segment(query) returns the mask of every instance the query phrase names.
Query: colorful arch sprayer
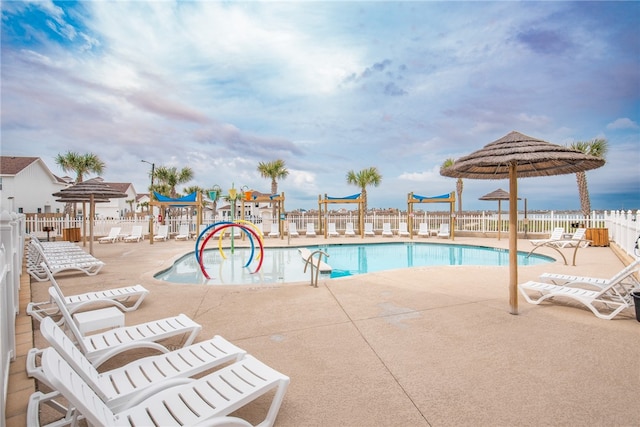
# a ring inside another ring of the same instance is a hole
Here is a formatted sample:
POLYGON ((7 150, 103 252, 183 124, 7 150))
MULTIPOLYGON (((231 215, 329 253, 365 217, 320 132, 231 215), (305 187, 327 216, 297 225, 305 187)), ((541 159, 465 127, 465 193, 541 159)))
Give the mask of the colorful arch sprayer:
MULTIPOLYGON (((225 229, 234 227, 239 228, 248 236, 251 244, 251 252, 248 260, 244 267, 248 267, 254 258, 255 252, 255 246, 254 237, 258 242, 260 251, 256 259, 260 259, 257 268, 251 274, 257 273, 261 268, 264 257, 264 247, 261 233, 257 226, 249 221, 238 220, 234 222, 217 222, 207 227, 201 232, 196 241, 194 254, 202 272, 206 279, 211 279, 208 274, 204 265, 204 250, 209 240, 219 232, 225 229), (204 238, 201 244, 199 242, 204 238), (212 228, 213 230, 209 233, 212 228)), ((221 233, 219 239, 219 243, 218 247, 222 257, 226 259, 222 246, 223 233, 221 233)))

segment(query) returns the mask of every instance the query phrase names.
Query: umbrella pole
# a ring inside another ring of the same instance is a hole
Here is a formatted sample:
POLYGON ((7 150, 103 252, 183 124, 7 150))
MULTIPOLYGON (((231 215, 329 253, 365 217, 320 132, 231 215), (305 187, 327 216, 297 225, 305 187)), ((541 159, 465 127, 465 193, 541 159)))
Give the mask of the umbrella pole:
POLYGON ((95 207, 94 200, 94 196, 92 193, 90 196, 90 208, 89 206, 90 212, 89 226, 90 232, 90 240, 89 242, 90 254, 93 255, 93 247, 94 225, 95 207))
POLYGON ((501 238, 501 200, 498 200, 498 231, 497 229, 498 240, 502 239, 501 238))
POLYGON ((82 225, 83 247, 86 247, 87 240, 86 237, 86 205, 84 201, 82 204, 82 218, 83 216, 82 225))
POLYGON ((510 275, 509 291, 510 313, 514 315, 518 315, 518 303, 517 288, 518 276, 517 253, 517 162, 513 161, 509 167, 510 196, 509 205, 509 253, 510 275))

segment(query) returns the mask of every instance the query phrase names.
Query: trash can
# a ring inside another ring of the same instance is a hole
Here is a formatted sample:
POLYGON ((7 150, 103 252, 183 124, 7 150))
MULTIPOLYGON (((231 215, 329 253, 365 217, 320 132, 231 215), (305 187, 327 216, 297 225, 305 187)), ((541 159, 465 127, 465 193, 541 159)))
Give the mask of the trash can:
POLYGON ((631 294, 634 299, 635 310, 636 316, 637 321, 640 322, 640 290, 636 290, 632 292, 631 293, 631 294))

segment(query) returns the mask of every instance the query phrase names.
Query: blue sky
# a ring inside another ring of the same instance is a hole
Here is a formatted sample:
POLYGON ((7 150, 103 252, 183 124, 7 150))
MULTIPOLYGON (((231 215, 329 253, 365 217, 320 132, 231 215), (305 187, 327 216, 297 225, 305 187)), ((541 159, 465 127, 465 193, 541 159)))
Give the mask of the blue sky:
MULTIPOLYGON (((41 156, 56 175, 66 175, 55 166, 54 157, 69 150, 96 154, 106 163, 105 180, 134 183, 137 192, 146 192, 151 168, 140 159, 166 166, 191 166, 196 178, 187 185, 248 187, 268 193, 271 183, 256 172, 258 162, 283 159, 291 174, 278 185, 286 195, 286 209, 317 208, 318 194, 340 197, 359 192, 344 179, 348 171, 377 166, 383 178, 380 187, 369 187, 369 207, 406 207, 407 192, 433 197, 455 190, 455 180, 438 175, 444 160, 470 154, 513 130, 560 145, 602 137, 610 141, 606 166, 587 173, 593 209, 640 209, 640 2, 287 2, 145 1, 93 2, 3 1, 1 55, 2 155, 41 156)), ((519 196, 527 199, 529 210, 580 208, 575 175, 519 179, 519 196)), ((477 200, 497 188, 509 189, 507 180, 464 180, 463 205, 464 210, 496 210, 495 203, 477 200)))

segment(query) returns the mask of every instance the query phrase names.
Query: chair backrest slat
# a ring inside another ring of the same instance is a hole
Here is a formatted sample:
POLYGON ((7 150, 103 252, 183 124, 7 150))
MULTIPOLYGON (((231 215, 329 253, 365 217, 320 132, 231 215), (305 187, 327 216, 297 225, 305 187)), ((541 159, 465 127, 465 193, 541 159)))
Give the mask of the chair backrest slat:
POLYGON ((80 413, 85 416, 87 420, 91 425, 112 426, 121 425, 116 416, 93 390, 71 366, 58 354, 54 348, 50 347, 44 350, 41 363, 45 376, 51 381, 51 385, 68 399, 72 406, 77 408, 80 413))

